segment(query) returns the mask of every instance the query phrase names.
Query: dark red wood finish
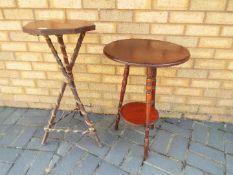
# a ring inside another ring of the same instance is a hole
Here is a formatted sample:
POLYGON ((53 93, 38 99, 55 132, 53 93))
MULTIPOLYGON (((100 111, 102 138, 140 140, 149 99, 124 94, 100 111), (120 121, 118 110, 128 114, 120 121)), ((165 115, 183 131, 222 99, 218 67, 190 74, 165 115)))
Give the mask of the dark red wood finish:
POLYGON ((115 129, 118 129, 118 125, 120 120, 120 116, 124 118, 126 122, 135 125, 145 125, 144 150, 144 160, 146 160, 148 156, 149 144, 149 129, 152 128, 159 117, 158 111, 155 108, 155 97, 156 77, 157 67, 165 67, 177 65, 185 62, 189 59, 190 55, 189 51, 185 48, 179 45, 168 42, 156 40, 140 39, 127 39, 115 41, 105 46, 103 51, 106 56, 111 59, 118 62, 125 64, 125 69, 123 77, 122 85, 118 109, 118 113, 115 124, 115 129), (130 65, 139 66, 143 66, 147 68, 146 91, 146 103, 136 102, 129 103, 122 106, 123 101, 128 78, 129 70, 128 70, 130 65))
MULTIPOLYGON (((140 102, 131 102, 126 104, 120 108, 120 116, 124 116, 123 117, 127 123, 134 125, 140 125, 145 126, 146 122, 146 103, 140 102)), ((150 115, 148 123, 150 126, 154 124, 154 123, 159 117, 158 112, 155 108, 151 108, 150 115)))
POLYGON ((153 84, 155 77, 155 73, 153 68, 152 67, 148 67, 147 70, 146 88, 146 114, 145 129, 144 146, 144 160, 146 160, 148 156, 149 144, 149 131, 151 111, 152 111, 151 109, 155 107, 151 107, 154 105, 154 101, 153 101, 155 93, 154 95, 153 92, 155 88, 155 84, 153 84))
POLYGON ((126 89, 127 81, 129 73, 129 65, 125 65, 123 77, 122 84, 121 88, 120 97, 118 108, 118 113, 116 118, 115 127, 116 131, 118 129, 118 125, 120 120, 120 112, 124 98, 125 91, 126 89))

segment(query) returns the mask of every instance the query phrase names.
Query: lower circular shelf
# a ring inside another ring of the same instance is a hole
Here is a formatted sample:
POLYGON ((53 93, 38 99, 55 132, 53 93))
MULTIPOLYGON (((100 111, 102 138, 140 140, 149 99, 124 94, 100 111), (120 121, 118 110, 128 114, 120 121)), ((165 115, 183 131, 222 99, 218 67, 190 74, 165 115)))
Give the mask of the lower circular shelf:
MULTIPOLYGON (((121 107, 120 112, 121 117, 123 117, 127 123, 135 125, 145 125, 146 123, 146 103, 140 102, 131 102, 126 104, 121 107)), ((158 120, 159 116, 158 112, 153 106, 151 109, 149 124, 150 125, 154 124, 154 122, 158 120)))

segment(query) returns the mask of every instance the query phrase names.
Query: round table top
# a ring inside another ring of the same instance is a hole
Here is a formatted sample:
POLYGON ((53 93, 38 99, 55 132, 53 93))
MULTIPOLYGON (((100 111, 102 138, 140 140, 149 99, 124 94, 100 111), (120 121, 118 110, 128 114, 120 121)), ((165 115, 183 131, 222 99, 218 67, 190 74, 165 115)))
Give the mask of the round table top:
POLYGON ((106 56, 111 59, 118 62, 130 65, 142 66, 159 67, 164 67, 176 65, 186 62, 189 58, 190 54, 188 50, 182 46, 168 42, 156 40, 140 39, 125 39, 123 40, 118 40, 108 44, 105 46, 103 51, 106 56))
POLYGON ((24 26, 23 27, 23 31, 30 34, 35 35, 54 35, 73 34, 87 31, 94 30, 95 30, 95 26, 93 22, 76 20, 40 20, 38 21, 30 22, 24 26))

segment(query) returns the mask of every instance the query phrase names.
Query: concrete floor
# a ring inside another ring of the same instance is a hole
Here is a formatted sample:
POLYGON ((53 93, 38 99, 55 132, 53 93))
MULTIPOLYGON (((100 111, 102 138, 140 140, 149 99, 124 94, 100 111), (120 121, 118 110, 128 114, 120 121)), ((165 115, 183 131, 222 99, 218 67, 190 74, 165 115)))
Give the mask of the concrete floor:
MULTIPOLYGON (((155 129, 150 131, 150 151, 148 160, 142 162, 143 154, 143 144, 144 132, 143 127, 135 127, 126 125, 122 120, 118 131, 113 130, 114 119, 114 115, 89 114, 95 125, 101 140, 104 146, 101 148, 97 146, 93 138, 72 133, 51 133, 48 140, 47 144, 43 146, 40 143, 43 132, 43 126, 46 125, 50 111, 46 110, 10 108, 1 108, 0 110, 0 175, 40 175, 44 174, 67 175, 72 175, 76 174, 81 175, 137 175, 150 175, 154 174, 159 175, 233 175, 233 124, 202 122, 189 120, 161 119, 157 122, 155 129)), ((74 117, 70 116, 60 123, 60 127, 73 127, 81 129, 86 129, 82 118, 77 113, 74 117)))

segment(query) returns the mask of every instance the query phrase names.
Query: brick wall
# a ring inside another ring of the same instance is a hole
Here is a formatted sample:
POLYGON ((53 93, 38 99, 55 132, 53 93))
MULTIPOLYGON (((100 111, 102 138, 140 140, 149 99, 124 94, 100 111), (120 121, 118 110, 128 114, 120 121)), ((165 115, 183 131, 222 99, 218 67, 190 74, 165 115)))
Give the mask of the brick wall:
MULTIPOLYGON (((233 24, 233 0, 0 0, 0 91, 0 106, 7 106, 31 107, 40 108, 51 108, 56 100, 62 78, 57 66, 43 38, 29 35, 22 32, 22 25, 34 20, 59 19, 81 19, 94 21, 96 25, 96 31, 87 34, 74 70, 78 90, 81 98, 89 111, 104 113, 112 113, 116 112, 123 70, 123 66, 104 57, 102 50, 105 44, 117 39, 130 38, 153 38, 177 43, 189 48, 192 56, 189 62, 182 65, 168 68, 162 68, 158 69, 156 105, 161 112, 162 117, 183 117, 207 120, 233 122, 233 99, 233 24)), ((125 101, 145 100, 145 69, 132 67, 130 75, 125 101)), ((68 90, 62 103, 63 109, 70 109, 74 102, 70 92, 68 90)), ((77 37, 73 35, 65 38, 69 54, 73 49, 77 37)))

